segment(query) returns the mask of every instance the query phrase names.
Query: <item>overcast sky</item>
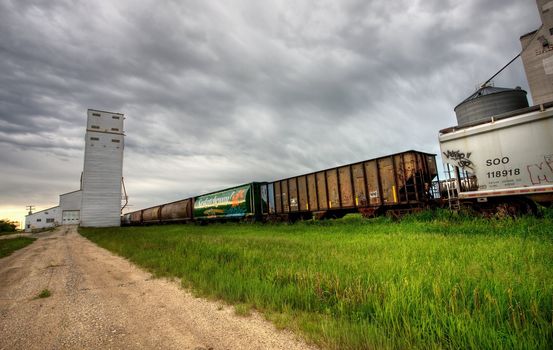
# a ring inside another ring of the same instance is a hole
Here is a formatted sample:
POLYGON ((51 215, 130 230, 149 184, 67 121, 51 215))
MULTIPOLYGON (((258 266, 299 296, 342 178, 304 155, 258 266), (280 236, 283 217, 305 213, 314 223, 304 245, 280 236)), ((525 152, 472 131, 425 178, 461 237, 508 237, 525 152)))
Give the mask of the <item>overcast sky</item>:
MULTIPOLYGON (((57 205, 59 194, 78 189, 83 160, 87 108, 125 113, 126 147, 124 157, 124 176, 132 210, 255 180, 272 180, 412 149, 438 154, 437 130, 456 124, 453 108, 520 51, 519 37, 540 26, 535 0, 458 0, 208 1, 54 1, 0 0, 0 197, 0 217, 23 218, 28 203, 42 209, 57 205)), ((495 86, 528 88, 520 59, 494 80, 495 86)))

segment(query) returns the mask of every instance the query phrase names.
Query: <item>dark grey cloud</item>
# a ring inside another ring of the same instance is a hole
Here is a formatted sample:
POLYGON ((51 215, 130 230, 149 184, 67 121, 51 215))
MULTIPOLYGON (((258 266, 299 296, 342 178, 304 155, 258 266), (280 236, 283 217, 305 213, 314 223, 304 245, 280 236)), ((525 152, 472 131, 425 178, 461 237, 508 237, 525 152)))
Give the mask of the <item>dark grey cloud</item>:
MULTIPOLYGON (((252 180, 269 180, 409 149, 437 152, 437 130, 455 123, 453 108, 520 50, 519 36, 536 28, 540 20, 534 3, 515 0, 419 1, 235 1, 231 2, 159 1, 42 1, 0 0, 0 144, 3 150, 0 158, 3 171, 2 206, 22 206, 30 202, 42 207, 55 203, 58 194, 77 188, 82 165, 84 128, 87 108, 117 111, 126 114, 126 143, 124 173, 132 205, 137 208, 252 180)), ((495 80, 496 85, 528 87, 519 61, 495 80)))

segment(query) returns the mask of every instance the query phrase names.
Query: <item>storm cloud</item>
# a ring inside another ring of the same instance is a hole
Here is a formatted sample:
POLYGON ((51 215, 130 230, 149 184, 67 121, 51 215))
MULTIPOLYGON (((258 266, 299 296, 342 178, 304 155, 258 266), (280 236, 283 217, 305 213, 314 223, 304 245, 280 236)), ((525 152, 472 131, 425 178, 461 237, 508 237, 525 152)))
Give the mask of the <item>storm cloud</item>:
MULTIPOLYGON (((411 149, 437 153, 437 130, 455 124, 453 108, 520 51, 519 37, 540 26, 535 2, 515 0, 419 1, 202 1, 48 1, 0 0, 0 136, 2 173, 0 210, 33 204, 40 209, 57 204, 57 195, 77 189, 82 168, 87 108, 125 113, 126 140, 124 176, 132 210, 254 180, 270 180, 411 149)), ((496 86, 528 88, 521 63, 517 61, 494 80, 496 86)))

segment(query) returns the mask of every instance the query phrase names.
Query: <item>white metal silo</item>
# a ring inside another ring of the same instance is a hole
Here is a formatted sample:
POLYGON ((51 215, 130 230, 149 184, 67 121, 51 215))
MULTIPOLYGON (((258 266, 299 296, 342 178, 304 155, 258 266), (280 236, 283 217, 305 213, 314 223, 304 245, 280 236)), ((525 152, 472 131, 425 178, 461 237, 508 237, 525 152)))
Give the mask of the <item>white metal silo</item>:
POLYGON ((85 139, 85 147, 84 166, 82 178, 82 204, 80 216, 80 225, 86 227, 101 227, 120 226, 121 202, 122 195, 121 189, 124 143, 123 123, 124 119, 124 114, 88 109, 87 114, 87 127, 85 139))

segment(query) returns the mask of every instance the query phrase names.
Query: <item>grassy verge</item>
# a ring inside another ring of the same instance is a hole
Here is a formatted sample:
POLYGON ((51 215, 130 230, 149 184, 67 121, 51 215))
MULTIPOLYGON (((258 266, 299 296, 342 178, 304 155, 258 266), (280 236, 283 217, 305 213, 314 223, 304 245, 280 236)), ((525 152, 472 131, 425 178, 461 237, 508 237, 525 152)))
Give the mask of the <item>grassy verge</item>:
POLYGON ((36 238, 20 237, 16 238, 8 239, 4 239, 0 240, 0 258, 2 258, 9 255, 15 251, 24 247, 32 243, 36 238))
POLYGON ((81 229, 81 233, 98 244, 127 258, 160 276, 176 276, 200 295, 223 299, 239 305, 242 314, 245 305, 258 309, 279 326, 299 331, 323 347, 341 349, 388 348, 455 348, 502 349, 553 348, 553 219, 526 218, 515 220, 490 220, 422 214, 396 223, 386 219, 364 220, 356 217, 333 221, 307 222, 290 225, 213 224, 208 226, 180 225, 101 229, 81 229))

